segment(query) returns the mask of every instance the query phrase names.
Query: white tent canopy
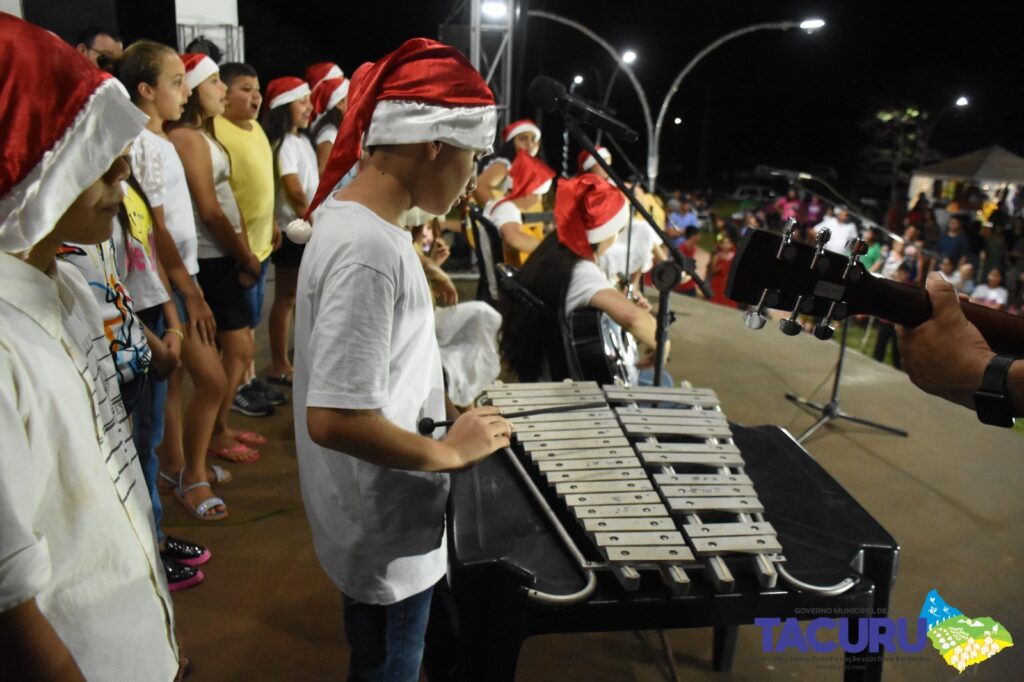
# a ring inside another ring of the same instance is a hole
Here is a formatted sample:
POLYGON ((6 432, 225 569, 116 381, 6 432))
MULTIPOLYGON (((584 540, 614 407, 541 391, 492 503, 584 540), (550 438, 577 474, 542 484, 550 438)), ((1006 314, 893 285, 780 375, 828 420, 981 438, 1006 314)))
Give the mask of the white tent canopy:
POLYGON ((1017 186, 1024 185, 1024 159, 997 145, 993 145, 964 155, 948 159, 917 169, 913 174, 908 190, 908 198, 912 204, 920 191, 932 196, 936 181, 975 184, 992 198, 998 190, 1008 187, 1012 195, 1017 186))

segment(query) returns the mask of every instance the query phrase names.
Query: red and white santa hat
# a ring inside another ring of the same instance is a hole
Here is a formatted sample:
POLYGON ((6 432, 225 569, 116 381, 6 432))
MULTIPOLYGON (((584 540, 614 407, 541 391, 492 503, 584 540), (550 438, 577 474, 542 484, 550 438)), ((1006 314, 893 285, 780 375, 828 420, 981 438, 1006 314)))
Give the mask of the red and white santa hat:
POLYGON ((582 258, 590 260, 594 257, 593 245, 619 233, 629 220, 629 205, 623 195, 613 185, 593 174, 582 174, 573 179, 561 180, 558 185, 554 213, 559 241, 582 258))
POLYGON ((312 90, 323 81, 329 79, 340 78, 344 76, 344 73, 336 63, 330 62, 319 62, 309 66, 305 71, 305 80, 312 90))
MULTIPOLYGON (((353 75, 349 96, 349 105, 315 196, 305 216, 306 221, 359 159, 361 146, 396 145, 437 141, 487 154, 493 145, 497 117, 494 96, 479 73, 458 50, 428 38, 413 38, 376 62, 362 64, 353 75)), ((294 228, 295 234, 308 238, 308 224, 294 228)), ((288 235, 291 240, 293 228, 289 225, 288 235)))
POLYGON ((505 143, 512 141, 518 135, 523 133, 532 132, 535 136, 536 140, 540 140, 541 136, 541 132, 538 126, 530 119, 521 119, 511 123, 504 128, 502 132, 502 138, 505 143))
POLYGON ((199 53, 188 53, 179 55, 186 68, 186 82, 189 88, 194 90, 198 85, 214 74, 219 72, 219 66, 207 55, 199 53))
POLYGON ((142 130, 149 118, 131 103, 121 83, 96 67, 70 46, 51 33, 11 15, 0 12, 0 60, 4 73, 0 91, 0 202, 0 251, 13 253, 28 250, 48 234, 79 195, 108 171, 113 162, 142 130))
POLYGON ((545 194, 550 188, 552 180, 557 173, 541 160, 531 155, 525 150, 519 150, 509 170, 509 174, 512 184, 512 190, 494 205, 535 194, 545 194))
MULTIPOLYGON (((586 150, 581 150, 578 156, 578 172, 583 173, 588 171, 597 164, 597 160, 586 150)), ((612 164, 612 157, 610 152, 605 147, 598 145, 596 150, 600 156, 608 164, 612 164)))
POLYGON ((268 111, 291 103, 311 94, 310 86, 300 78, 288 76, 275 79, 268 83, 265 93, 265 99, 268 111))
POLYGON ((313 105, 313 115, 317 118, 335 107, 349 95, 350 81, 343 77, 324 80, 312 90, 311 100, 313 105))

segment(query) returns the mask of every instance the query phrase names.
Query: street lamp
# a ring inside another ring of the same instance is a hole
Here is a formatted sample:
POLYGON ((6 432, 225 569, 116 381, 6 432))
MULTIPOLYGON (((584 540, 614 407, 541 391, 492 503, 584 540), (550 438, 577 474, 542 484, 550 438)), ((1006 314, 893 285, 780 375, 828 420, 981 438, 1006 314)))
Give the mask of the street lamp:
POLYGON ((637 56, 636 52, 632 50, 626 50, 622 56, 622 61, 627 64, 631 64, 636 61, 637 56))
POLYGON ((969 105, 969 101, 966 96, 961 95, 955 102, 956 107, 965 107, 969 105))
POLYGON ((969 106, 969 100, 965 95, 961 95, 951 104, 942 109, 932 120, 930 124, 925 130, 923 138, 923 147, 922 151, 926 156, 930 148, 930 141, 936 128, 945 115, 954 109, 963 109, 969 106))
POLYGON ((688 74, 703 58, 723 44, 746 34, 763 30, 790 30, 798 27, 808 33, 812 33, 824 27, 825 21, 819 18, 810 18, 799 22, 793 21, 759 23, 735 30, 717 39, 707 46, 691 59, 677 75, 666 94, 661 106, 654 128, 654 134, 648 145, 647 173, 651 187, 655 185, 659 167, 659 146, 662 127, 671 100, 678 90, 682 81, 688 74))
POLYGON ((573 79, 573 84, 578 86, 584 82, 584 79, 582 75, 576 74, 573 79))
POLYGON ((676 125, 680 125, 682 122, 682 118, 680 117, 675 117, 673 123, 676 125))

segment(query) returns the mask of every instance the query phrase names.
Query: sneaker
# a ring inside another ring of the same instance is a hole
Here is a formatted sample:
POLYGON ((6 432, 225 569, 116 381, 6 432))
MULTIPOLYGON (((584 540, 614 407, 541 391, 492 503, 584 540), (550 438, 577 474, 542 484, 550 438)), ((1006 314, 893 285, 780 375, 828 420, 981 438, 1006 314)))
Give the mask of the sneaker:
POLYGON ((258 393, 248 384, 240 387, 236 392, 231 406, 231 410, 251 417, 264 417, 274 415, 274 408, 258 393))
POLYGON ((203 581, 205 577, 201 570, 184 564, 174 559, 162 557, 164 569, 169 591, 176 591, 186 589, 196 585, 203 581))
POLYGON ((163 559, 171 559, 187 566, 197 567, 207 562, 211 557, 210 551, 201 545, 166 535, 164 547, 160 554, 163 559))
POLYGON ((277 406, 286 404, 287 398, 283 392, 254 376, 248 385, 253 390, 265 400, 269 405, 277 406))

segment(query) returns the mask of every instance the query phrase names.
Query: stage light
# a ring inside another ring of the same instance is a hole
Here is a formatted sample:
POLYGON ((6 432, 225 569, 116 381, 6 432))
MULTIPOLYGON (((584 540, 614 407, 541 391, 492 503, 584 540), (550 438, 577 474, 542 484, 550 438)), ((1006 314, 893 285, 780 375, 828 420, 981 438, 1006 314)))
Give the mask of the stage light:
POLYGON ((637 55, 635 51, 631 50, 626 50, 622 56, 622 61, 627 64, 632 64, 637 59, 637 55))
POLYGON ((955 102, 956 107, 965 107, 969 105, 969 99, 965 96, 961 95, 955 102))
POLYGON ((508 9, 506 4, 504 2, 492 1, 482 2, 481 10, 484 16, 495 19, 504 18, 507 14, 508 9))
POLYGON ((799 25, 801 29, 811 33, 825 27, 825 20, 818 18, 810 18, 802 21, 799 25))

